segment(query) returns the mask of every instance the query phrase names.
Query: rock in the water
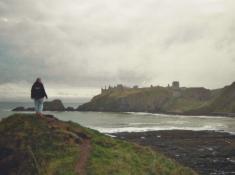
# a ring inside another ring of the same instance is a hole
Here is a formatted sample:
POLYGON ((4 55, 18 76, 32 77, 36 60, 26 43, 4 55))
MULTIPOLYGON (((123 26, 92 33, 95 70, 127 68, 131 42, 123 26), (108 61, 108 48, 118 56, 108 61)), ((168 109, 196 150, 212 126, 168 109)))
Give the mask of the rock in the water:
POLYGON ((50 101, 46 102, 48 101, 44 102, 44 111, 64 111, 65 109, 65 108, 61 100, 57 99, 56 100, 50 101))
POLYGON ((17 107, 12 110, 13 111, 25 111, 25 108, 23 107, 17 107))
MULTIPOLYGON (((56 100, 50 101, 48 101, 44 102, 44 111, 65 111, 66 109, 63 104, 61 100, 57 99, 56 100)), ((29 108, 23 107, 17 107, 12 110, 13 111, 34 111, 34 107, 27 107, 29 108)), ((72 110, 70 107, 69 109, 72 111, 72 110)))
POLYGON ((66 111, 75 111, 75 109, 74 108, 69 106, 69 107, 66 108, 66 111))
POLYGON ((36 109, 34 107, 30 107, 25 110, 27 111, 34 111, 36 109))

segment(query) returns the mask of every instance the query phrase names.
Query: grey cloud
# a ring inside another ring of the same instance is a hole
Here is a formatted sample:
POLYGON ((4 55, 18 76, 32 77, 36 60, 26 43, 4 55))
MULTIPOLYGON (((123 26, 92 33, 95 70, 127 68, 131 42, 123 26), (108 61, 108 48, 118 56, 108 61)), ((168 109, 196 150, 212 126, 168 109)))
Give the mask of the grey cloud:
POLYGON ((175 28, 175 32, 169 36, 168 36, 164 42, 165 49, 166 49, 172 46, 179 44, 185 44, 195 42, 198 40, 202 39, 207 36, 205 36, 205 26, 201 26, 199 27, 191 24, 191 26, 179 26, 176 30, 175 28))
POLYGON ((157 0, 136 1, 132 0, 96 1, 89 0, 69 1, 53 1, 7 0, 0 0, 0 84, 10 83, 17 83, 23 80, 30 82, 40 75, 50 84, 64 84, 76 87, 100 87, 109 84, 121 83, 133 85, 137 84, 141 85, 158 83, 165 85, 176 78, 186 85, 202 85, 213 88, 221 86, 228 82, 233 81, 234 73, 233 69, 235 53, 234 26, 233 27, 235 2, 230 0, 206 0, 202 1, 182 0, 175 2, 168 0, 157 0), (214 75, 219 74, 219 83, 214 83, 214 75), (222 64, 225 65, 219 70, 215 70, 222 64))

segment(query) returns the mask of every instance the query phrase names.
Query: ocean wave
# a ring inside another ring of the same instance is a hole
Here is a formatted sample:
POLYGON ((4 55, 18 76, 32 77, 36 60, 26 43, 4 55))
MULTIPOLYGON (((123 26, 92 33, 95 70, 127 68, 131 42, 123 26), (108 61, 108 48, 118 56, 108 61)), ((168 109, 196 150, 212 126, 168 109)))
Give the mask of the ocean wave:
POLYGON ((164 114, 153 113, 143 112, 123 112, 126 114, 136 115, 145 116, 170 116, 172 115, 164 114))
POLYGON ((184 118, 196 118, 211 119, 225 118, 229 118, 231 117, 223 116, 209 116, 201 115, 197 116, 193 115, 188 115, 172 114, 164 114, 156 113, 140 112, 126 112, 124 113, 133 115, 148 116, 153 116, 168 117, 184 118))
POLYGON ((161 123, 157 122, 159 123, 143 123, 139 122, 141 123, 135 122, 137 123, 128 123, 129 126, 135 126, 148 125, 159 125, 161 123))
POLYGON ((0 109, 0 111, 7 112, 11 112, 13 110, 8 108, 2 108, 4 109, 0 109))
MULTIPOLYGON (((213 126, 209 125, 204 125, 206 126, 196 127, 118 127, 114 128, 100 127, 90 127, 93 129, 97 130, 102 133, 110 133, 127 132, 141 132, 152 131, 169 130, 188 130, 197 131, 208 130, 221 131, 221 128, 217 128, 213 126)), ((228 131, 223 131, 226 132, 228 131)))

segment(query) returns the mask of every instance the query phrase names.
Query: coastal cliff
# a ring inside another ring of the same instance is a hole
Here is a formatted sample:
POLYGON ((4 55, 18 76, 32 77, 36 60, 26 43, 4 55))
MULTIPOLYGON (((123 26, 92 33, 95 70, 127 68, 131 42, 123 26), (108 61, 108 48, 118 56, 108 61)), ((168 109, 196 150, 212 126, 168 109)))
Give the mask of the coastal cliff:
POLYGON ((210 90, 202 87, 189 88, 183 87, 184 88, 176 87, 163 87, 159 86, 153 87, 153 86, 146 88, 115 88, 101 91, 103 92, 96 96, 89 102, 82 105, 77 108, 77 110, 82 111, 96 111, 119 112, 140 112, 163 113, 173 114, 194 115, 218 115, 235 116, 235 82, 221 89, 210 90))
POLYGON ((108 91, 104 92, 99 95, 95 96, 91 101, 78 107, 78 110, 85 111, 104 111, 127 112, 145 112, 176 113, 183 113, 190 110, 198 108, 205 105, 215 98, 216 94, 210 90, 203 88, 179 88, 165 87, 155 86, 157 87, 141 88, 128 88, 120 90, 108 91))
POLYGON ((112 174, 121 175, 125 174, 146 175, 176 175, 196 175, 196 173, 190 169, 182 166, 158 152, 146 147, 133 144, 106 136, 96 131, 83 127, 78 124, 71 122, 63 122, 49 115, 43 118, 38 119, 35 115, 29 114, 16 114, 4 119, 0 123, 0 174, 7 174, 30 175, 34 174, 45 175, 73 175, 78 174, 105 175, 112 174))
POLYGON ((227 86, 226 86, 222 89, 217 97, 209 103, 204 106, 200 107, 200 108, 189 111, 187 112, 190 114, 196 114, 194 115, 201 114, 215 114, 220 115, 225 114, 229 115, 234 116, 235 112, 235 83, 234 81, 231 85, 227 86))

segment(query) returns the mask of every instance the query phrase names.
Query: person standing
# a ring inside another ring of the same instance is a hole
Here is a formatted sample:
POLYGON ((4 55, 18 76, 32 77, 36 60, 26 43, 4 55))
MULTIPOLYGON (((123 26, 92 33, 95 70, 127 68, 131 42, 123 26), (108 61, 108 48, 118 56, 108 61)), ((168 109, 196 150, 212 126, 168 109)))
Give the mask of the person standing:
POLYGON ((44 98, 45 96, 48 100, 48 97, 44 88, 44 86, 41 80, 41 78, 37 78, 33 85, 31 89, 31 99, 35 100, 34 101, 36 115, 39 117, 43 117, 42 110, 43 112, 43 106, 44 98))

